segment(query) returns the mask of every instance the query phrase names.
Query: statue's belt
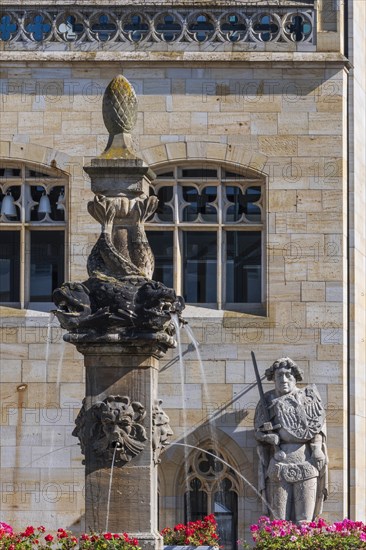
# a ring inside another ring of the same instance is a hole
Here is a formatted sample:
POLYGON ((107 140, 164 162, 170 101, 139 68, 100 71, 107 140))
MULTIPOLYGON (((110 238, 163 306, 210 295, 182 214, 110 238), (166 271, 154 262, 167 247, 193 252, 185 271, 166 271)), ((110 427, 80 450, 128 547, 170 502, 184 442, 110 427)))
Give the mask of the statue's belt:
POLYGON ((309 479, 319 476, 319 470, 314 465, 309 462, 295 463, 281 463, 272 458, 267 471, 267 477, 273 481, 283 480, 292 483, 309 479))

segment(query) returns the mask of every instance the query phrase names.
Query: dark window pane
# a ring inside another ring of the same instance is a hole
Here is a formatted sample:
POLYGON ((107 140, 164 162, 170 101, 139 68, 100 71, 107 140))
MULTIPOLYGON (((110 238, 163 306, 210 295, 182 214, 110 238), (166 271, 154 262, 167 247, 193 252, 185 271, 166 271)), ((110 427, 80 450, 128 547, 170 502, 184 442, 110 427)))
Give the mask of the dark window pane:
POLYGON ((182 177, 185 178, 203 178, 201 179, 210 178, 216 178, 217 176, 217 170, 215 169, 195 168, 191 168, 193 169, 182 169, 182 177))
POLYGON ((229 222, 239 221, 245 211, 245 207, 246 205, 242 191, 239 186, 226 186, 226 197, 229 202, 234 204, 229 206, 226 212, 226 221, 229 222))
POLYGON ((31 236, 30 280, 30 301, 43 302, 52 302, 52 291, 64 282, 64 231, 32 231, 31 236))
POLYGON ((166 222, 173 222, 173 210, 171 206, 166 203, 172 202, 173 194, 173 188, 168 186, 162 187, 157 191, 157 195, 159 200, 158 207, 156 211, 157 217, 158 215, 159 220, 166 222))
POLYGON ((207 506, 207 493, 202 490, 202 484, 198 478, 194 478, 190 483, 190 491, 185 493, 185 524, 189 521, 195 521, 203 519, 208 513, 207 506))
POLYGON ((155 258, 155 268, 153 277, 155 281, 160 281, 170 288, 173 288, 173 232, 165 231, 147 231, 147 237, 155 258))
POLYGON ((261 213, 260 208, 253 203, 259 201, 261 196, 261 187, 250 187, 246 189, 244 195, 239 186, 226 186, 226 197, 229 202, 234 204, 229 206, 226 212, 226 222, 232 222, 239 221, 244 213, 247 220, 254 222, 261 222, 261 213))
POLYGON ((245 194, 246 205, 245 210, 245 214, 246 218, 250 221, 256 222, 260 222, 261 218, 261 213, 260 208, 253 203, 259 201, 261 197, 261 187, 248 187, 245 194))
POLYGON ((50 174, 49 174, 34 170, 28 170, 27 168, 26 173, 26 177, 29 178, 39 178, 37 179, 49 178, 50 176, 50 174))
POLYGON ((237 532, 237 494, 231 490, 232 484, 230 480, 225 479, 220 482, 219 491, 214 494, 214 511, 218 526, 218 532, 220 539, 220 546, 225 550, 232 550, 232 548, 236 548, 237 532))
POLYGON ((210 204, 216 200, 217 194, 217 188, 213 186, 204 187, 200 194, 195 187, 189 186, 185 186, 182 188, 184 201, 190 203, 190 204, 183 209, 183 221, 196 221, 198 214, 201 214, 202 220, 208 222, 216 222, 217 218, 216 207, 210 204))
POLYGON ((183 232, 183 275, 184 297, 187 302, 192 303, 216 303, 217 299, 216 294, 216 287, 217 259, 216 232, 183 232))
POLYGON ((261 303, 261 232, 233 232, 229 231, 226 233, 227 247, 226 278, 226 303, 261 303))
POLYGON ((198 213, 198 200, 199 196, 198 191, 195 187, 190 186, 186 186, 182 188, 183 196, 184 201, 189 203, 189 206, 186 206, 183 210, 183 221, 195 221, 197 217, 198 213))
POLYGON ((0 231, 0 302, 20 302, 20 297, 19 291, 20 287, 20 232, 16 231, 0 231))
POLYGON ((157 174, 157 176, 159 179, 164 178, 174 178, 174 172, 172 171, 168 171, 166 172, 165 172, 157 174))
POLYGON ((19 177, 21 172, 20 169, 16 168, 11 168, 3 167, 1 168, 0 169, 0 177, 9 178, 19 177))
POLYGON ((227 178, 238 180, 244 179, 244 176, 241 174, 229 171, 225 171, 224 174, 224 179, 227 178))

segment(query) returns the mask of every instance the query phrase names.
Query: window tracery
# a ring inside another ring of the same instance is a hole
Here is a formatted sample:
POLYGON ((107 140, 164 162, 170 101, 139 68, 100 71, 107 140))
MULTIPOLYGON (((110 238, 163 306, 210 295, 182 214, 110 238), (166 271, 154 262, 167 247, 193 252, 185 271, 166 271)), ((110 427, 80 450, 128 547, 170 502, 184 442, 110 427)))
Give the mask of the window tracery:
POLYGON ((260 312, 264 299, 263 269, 264 261, 265 189, 264 180, 211 164, 204 167, 183 165, 160 170, 152 191, 159 199, 158 209, 152 218, 145 224, 156 262, 155 278, 176 289, 190 304, 208 304, 212 307, 233 307, 245 304, 248 310, 260 312))
POLYGON ((229 465, 229 458, 221 449, 217 450, 215 445, 205 445, 203 450, 197 449, 191 454, 187 470, 188 475, 185 484, 184 502, 185 512, 185 521, 195 521, 203 518, 206 514, 214 513, 218 524, 218 530, 220 538, 220 546, 226 550, 230 550, 236 547, 237 533, 237 521, 239 486, 234 472, 229 465))
POLYGON ((52 302, 52 291, 63 282, 65 270, 65 237, 67 214, 66 202, 67 178, 51 170, 4 160, 0 165, 0 235, 2 243, 0 254, 0 303, 25 308, 31 303, 52 302))

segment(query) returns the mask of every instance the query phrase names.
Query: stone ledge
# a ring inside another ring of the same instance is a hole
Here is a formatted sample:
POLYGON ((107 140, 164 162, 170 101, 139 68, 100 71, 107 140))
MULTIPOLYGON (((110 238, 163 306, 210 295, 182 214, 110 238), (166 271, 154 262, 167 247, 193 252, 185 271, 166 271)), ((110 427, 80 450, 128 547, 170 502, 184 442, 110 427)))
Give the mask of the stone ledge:
POLYGON ((350 67, 350 62, 342 53, 326 52, 209 52, 126 52, 101 52, 80 52, 10 51, 1 51, 2 63, 18 61, 22 63, 33 62, 91 62, 121 62, 162 63, 166 62, 173 63, 203 63, 207 64, 223 62, 242 63, 289 63, 296 63, 321 64, 325 65, 334 64, 350 67))
MULTIPOLYGON (((26 2, 23 0, 2 0, 2 7, 12 6, 17 7, 29 7, 34 6, 38 8, 44 6, 71 6, 75 7, 75 0, 27 0, 26 2)), ((98 0, 94 2, 91 0, 78 0, 77 4, 78 8, 83 7, 92 7, 97 10, 99 7, 116 6, 120 7, 127 6, 131 6, 136 5, 130 0, 98 0)), ((227 7, 243 7, 243 0, 200 0, 198 7, 204 6, 227 7)), ((304 7, 313 7, 316 0, 281 0, 281 7, 291 7, 295 6, 299 8, 304 7)), ((267 6, 274 7, 278 7, 278 0, 246 0, 245 5, 249 7, 267 6)), ((144 0, 143 6, 159 6, 165 4, 171 8, 172 4, 172 0, 144 0)), ((192 6, 193 0, 177 0, 174 4, 174 8, 188 6, 192 6)))

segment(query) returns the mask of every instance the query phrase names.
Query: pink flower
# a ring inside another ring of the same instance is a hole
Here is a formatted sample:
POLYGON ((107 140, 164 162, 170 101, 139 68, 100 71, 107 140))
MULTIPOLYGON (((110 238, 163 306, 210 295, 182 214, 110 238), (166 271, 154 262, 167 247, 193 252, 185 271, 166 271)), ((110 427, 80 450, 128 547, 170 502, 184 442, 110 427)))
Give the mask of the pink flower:
POLYGON ((5 533, 12 534, 13 534, 13 530, 11 526, 3 522, 0 522, 0 532, 1 530, 4 531, 5 533))
POLYGON ((360 535, 360 540, 365 541, 366 541, 366 534, 365 532, 361 532, 360 535))
POLYGON ((326 521, 322 518, 319 518, 317 525, 318 528, 326 527, 327 525, 326 521))
POLYGON ((295 542, 297 539, 298 538, 294 535, 293 534, 290 538, 291 543, 292 542, 295 542))

